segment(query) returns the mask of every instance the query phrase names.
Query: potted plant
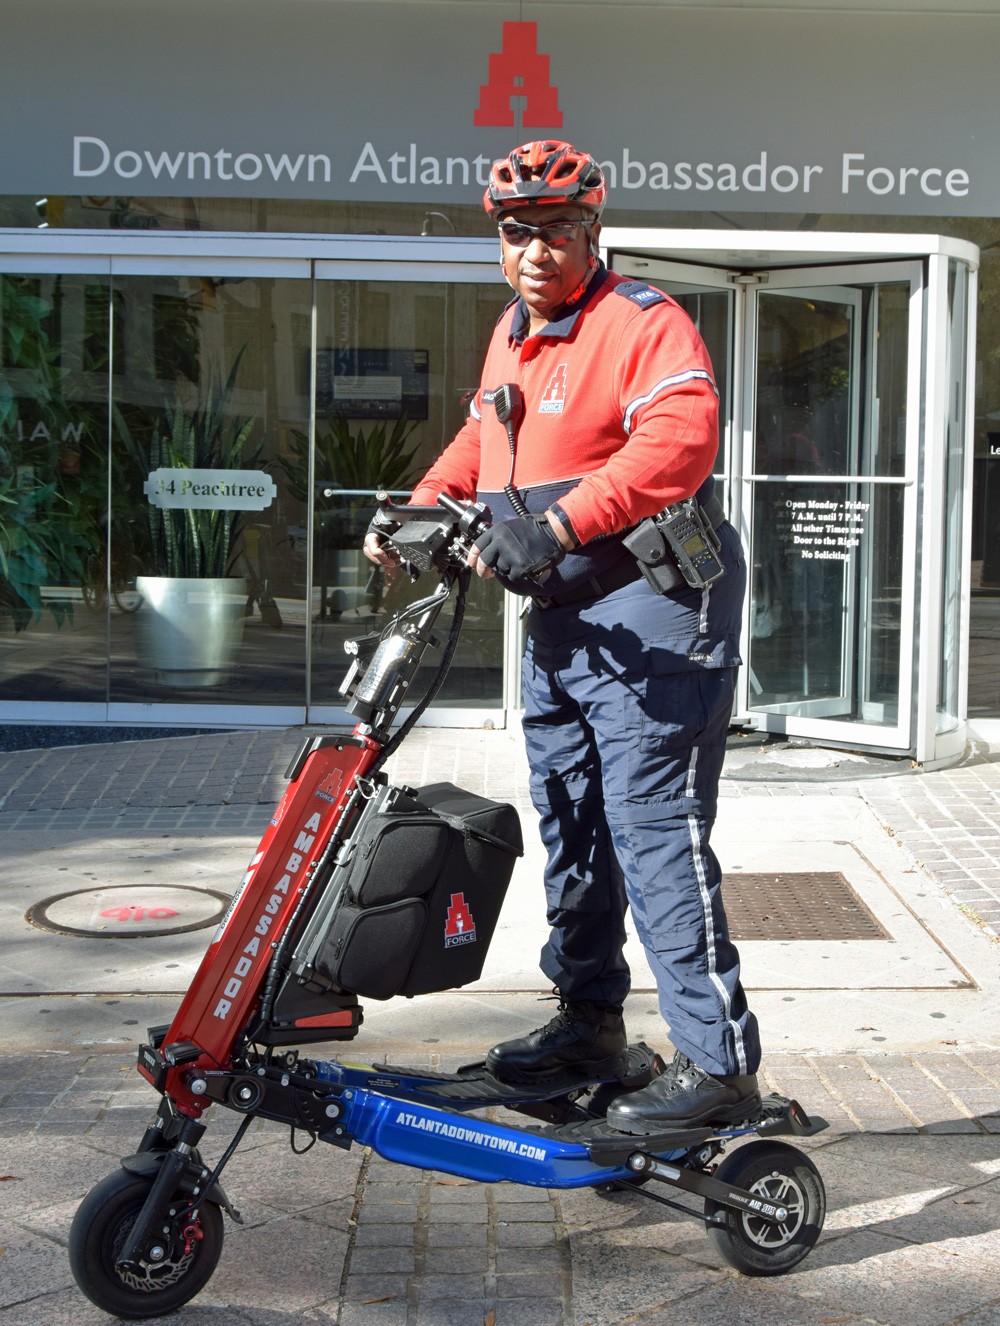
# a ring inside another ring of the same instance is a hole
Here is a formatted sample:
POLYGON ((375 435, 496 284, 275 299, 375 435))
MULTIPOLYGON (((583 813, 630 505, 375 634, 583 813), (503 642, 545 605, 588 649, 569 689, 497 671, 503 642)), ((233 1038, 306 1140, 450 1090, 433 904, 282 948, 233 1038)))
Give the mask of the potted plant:
MULTIPOLYGON (((180 384, 163 412, 155 419, 147 449, 138 441, 119 410, 114 411, 119 435, 144 475, 151 543, 157 574, 137 576, 136 586, 144 601, 135 616, 137 656, 153 670, 159 682, 172 686, 211 686, 223 680, 242 639, 246 597, 246 579, 233 573, 236 546, 245 508, 233 504, 231 474, 252 471, 262 448, 249 445, 255 421, 232 412, 230 405, 243 351, 239 352, 223 385, 219 373, 211 373, 206 389, 193 408, 180 384), (204 482, 205 476, 218 477, 219 483, 204 482)), ((274 487, 267 475, 257 475, 270 489, 269 503, 274 487)))

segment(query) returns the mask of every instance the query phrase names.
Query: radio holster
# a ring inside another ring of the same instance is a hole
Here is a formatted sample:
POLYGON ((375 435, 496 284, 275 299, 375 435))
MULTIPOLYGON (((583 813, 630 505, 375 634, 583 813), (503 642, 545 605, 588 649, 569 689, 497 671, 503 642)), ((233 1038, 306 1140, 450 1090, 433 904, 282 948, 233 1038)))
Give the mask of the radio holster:
POLYGON ((720 502, 713 495, 703 507, 693 498, 674 504, 640 522, 634 530, 622 539, 622 543, 634 556, 641 572, 654 591, 660 594, 669 593, 685 584, 694 588, 705 588, 726 573, 718 554, 721 546, 716 530, 726 517, 720 502))

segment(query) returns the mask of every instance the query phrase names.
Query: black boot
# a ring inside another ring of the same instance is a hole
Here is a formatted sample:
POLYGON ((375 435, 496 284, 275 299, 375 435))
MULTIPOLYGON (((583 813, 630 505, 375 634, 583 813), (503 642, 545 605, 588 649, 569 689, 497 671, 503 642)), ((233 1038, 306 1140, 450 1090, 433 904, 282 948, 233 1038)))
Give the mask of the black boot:
POLYGON ((628 1062, 628 1047, 621 1006, 589 1001, 560 1001, 558 1015, 547 1024, 524 1037, 503 1042, 493 1047, 486 1055, 486 1066, 494 1076, 505 1082, 526 1083, 564 1076, 580 1079, 612 1079, 625 1073, 628 1062))
POLYGON ((642 1089, 614 1100, 607 1111, 607 1122, 613 1130, 635 1135, 645 1135, 708 1123, 740 1122, 754 1119, 761 1109, 756 1074, 712 1076, 678 1051, 664 1073, 642 1089))

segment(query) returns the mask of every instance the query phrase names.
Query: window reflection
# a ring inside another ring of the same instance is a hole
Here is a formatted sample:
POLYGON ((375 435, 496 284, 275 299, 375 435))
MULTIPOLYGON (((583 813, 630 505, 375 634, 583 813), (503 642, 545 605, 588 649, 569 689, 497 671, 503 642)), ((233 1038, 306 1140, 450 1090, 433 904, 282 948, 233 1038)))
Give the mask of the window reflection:
MULTIPOLYGON (((318 385, 313 514, 315 533, 312 602, 313 633, 312 702, 318 706, 337 706, 344 667, 344 640, 381 629, 391 612, 430 591, 434 583, 429 576, 412 586, 402 573, 389 580, 365 559, 360 547, 381 488, 405 502, 413 485, 458 430, 479 375, 486 340, 503 299, 494 285, 332 281, 318 283, 318 385)), ((503 597, 495 582, 473 579, 461 642, 436 704, 455 707, 499 706, 503 691, 503 597)), ((305 494, 304 439, 296 438, 285 466, 297 470, 292 485, 305 494)), ((417 676, 412 693, 419 694, 440 655, 435 651, 417 676)))
POLYGON ((0 696, 21 701, 43 699, 91 703, 106 699, 106 618, 109 600, 109 571, 107 557, 107 282, 90 276, 0 274, 0 655, 0 696))
MULTIPOLYGON (((5 699, 153 706, 279 706, 339 708, 344 638, 378 628, 394 605, 417 592, 406 583, 387 584, 359 551, 381 488, 404 501, 414 481, 457 430, 478 376, 487 337, 501 300, 495 285, 321 281, 315 452, 311 432, 313 286, 310 281, 209 273, 123 277, 3 275, 0 296, 0 692, 5 699)), ((440 704, 496 706, 502 697, 502 595, 495 585, 479 583, 472 589, 467 627, 440 704)))
POLYGON ((304 524, 304 506, 288 490, 277 462, 283 437, 308 427, 309 403, 300 379, 286 372, 289 349, 309 357, 309 340, 296 344, 309 324, 309 282, 225 275, 122 277, 114 283, 122 327, 112 388, 112 562, 123 569, 134 569, 140 605, 129 621, 114 613, 110 622, 110 700, 162 704, 304 704, 306 627, 304 555, 288 532, 304 524))

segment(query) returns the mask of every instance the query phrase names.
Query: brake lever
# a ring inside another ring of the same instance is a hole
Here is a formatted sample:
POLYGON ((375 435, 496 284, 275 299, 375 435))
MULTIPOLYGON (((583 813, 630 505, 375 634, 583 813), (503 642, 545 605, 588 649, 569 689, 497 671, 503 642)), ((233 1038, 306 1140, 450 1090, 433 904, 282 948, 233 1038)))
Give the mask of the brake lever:
MULTIPOLYGON (((444 493, 440 493, 437 502, 452 514, 459 517, 459 535, 454 546, 456 550, 467 556, 475 540, 492 522, 492 514, 489 507, 481 503, 462 504, 444 493)), ((550 575, 553 568, 550 565, 542 569, 540 574, 525 577, 541 587, 550 575)))

